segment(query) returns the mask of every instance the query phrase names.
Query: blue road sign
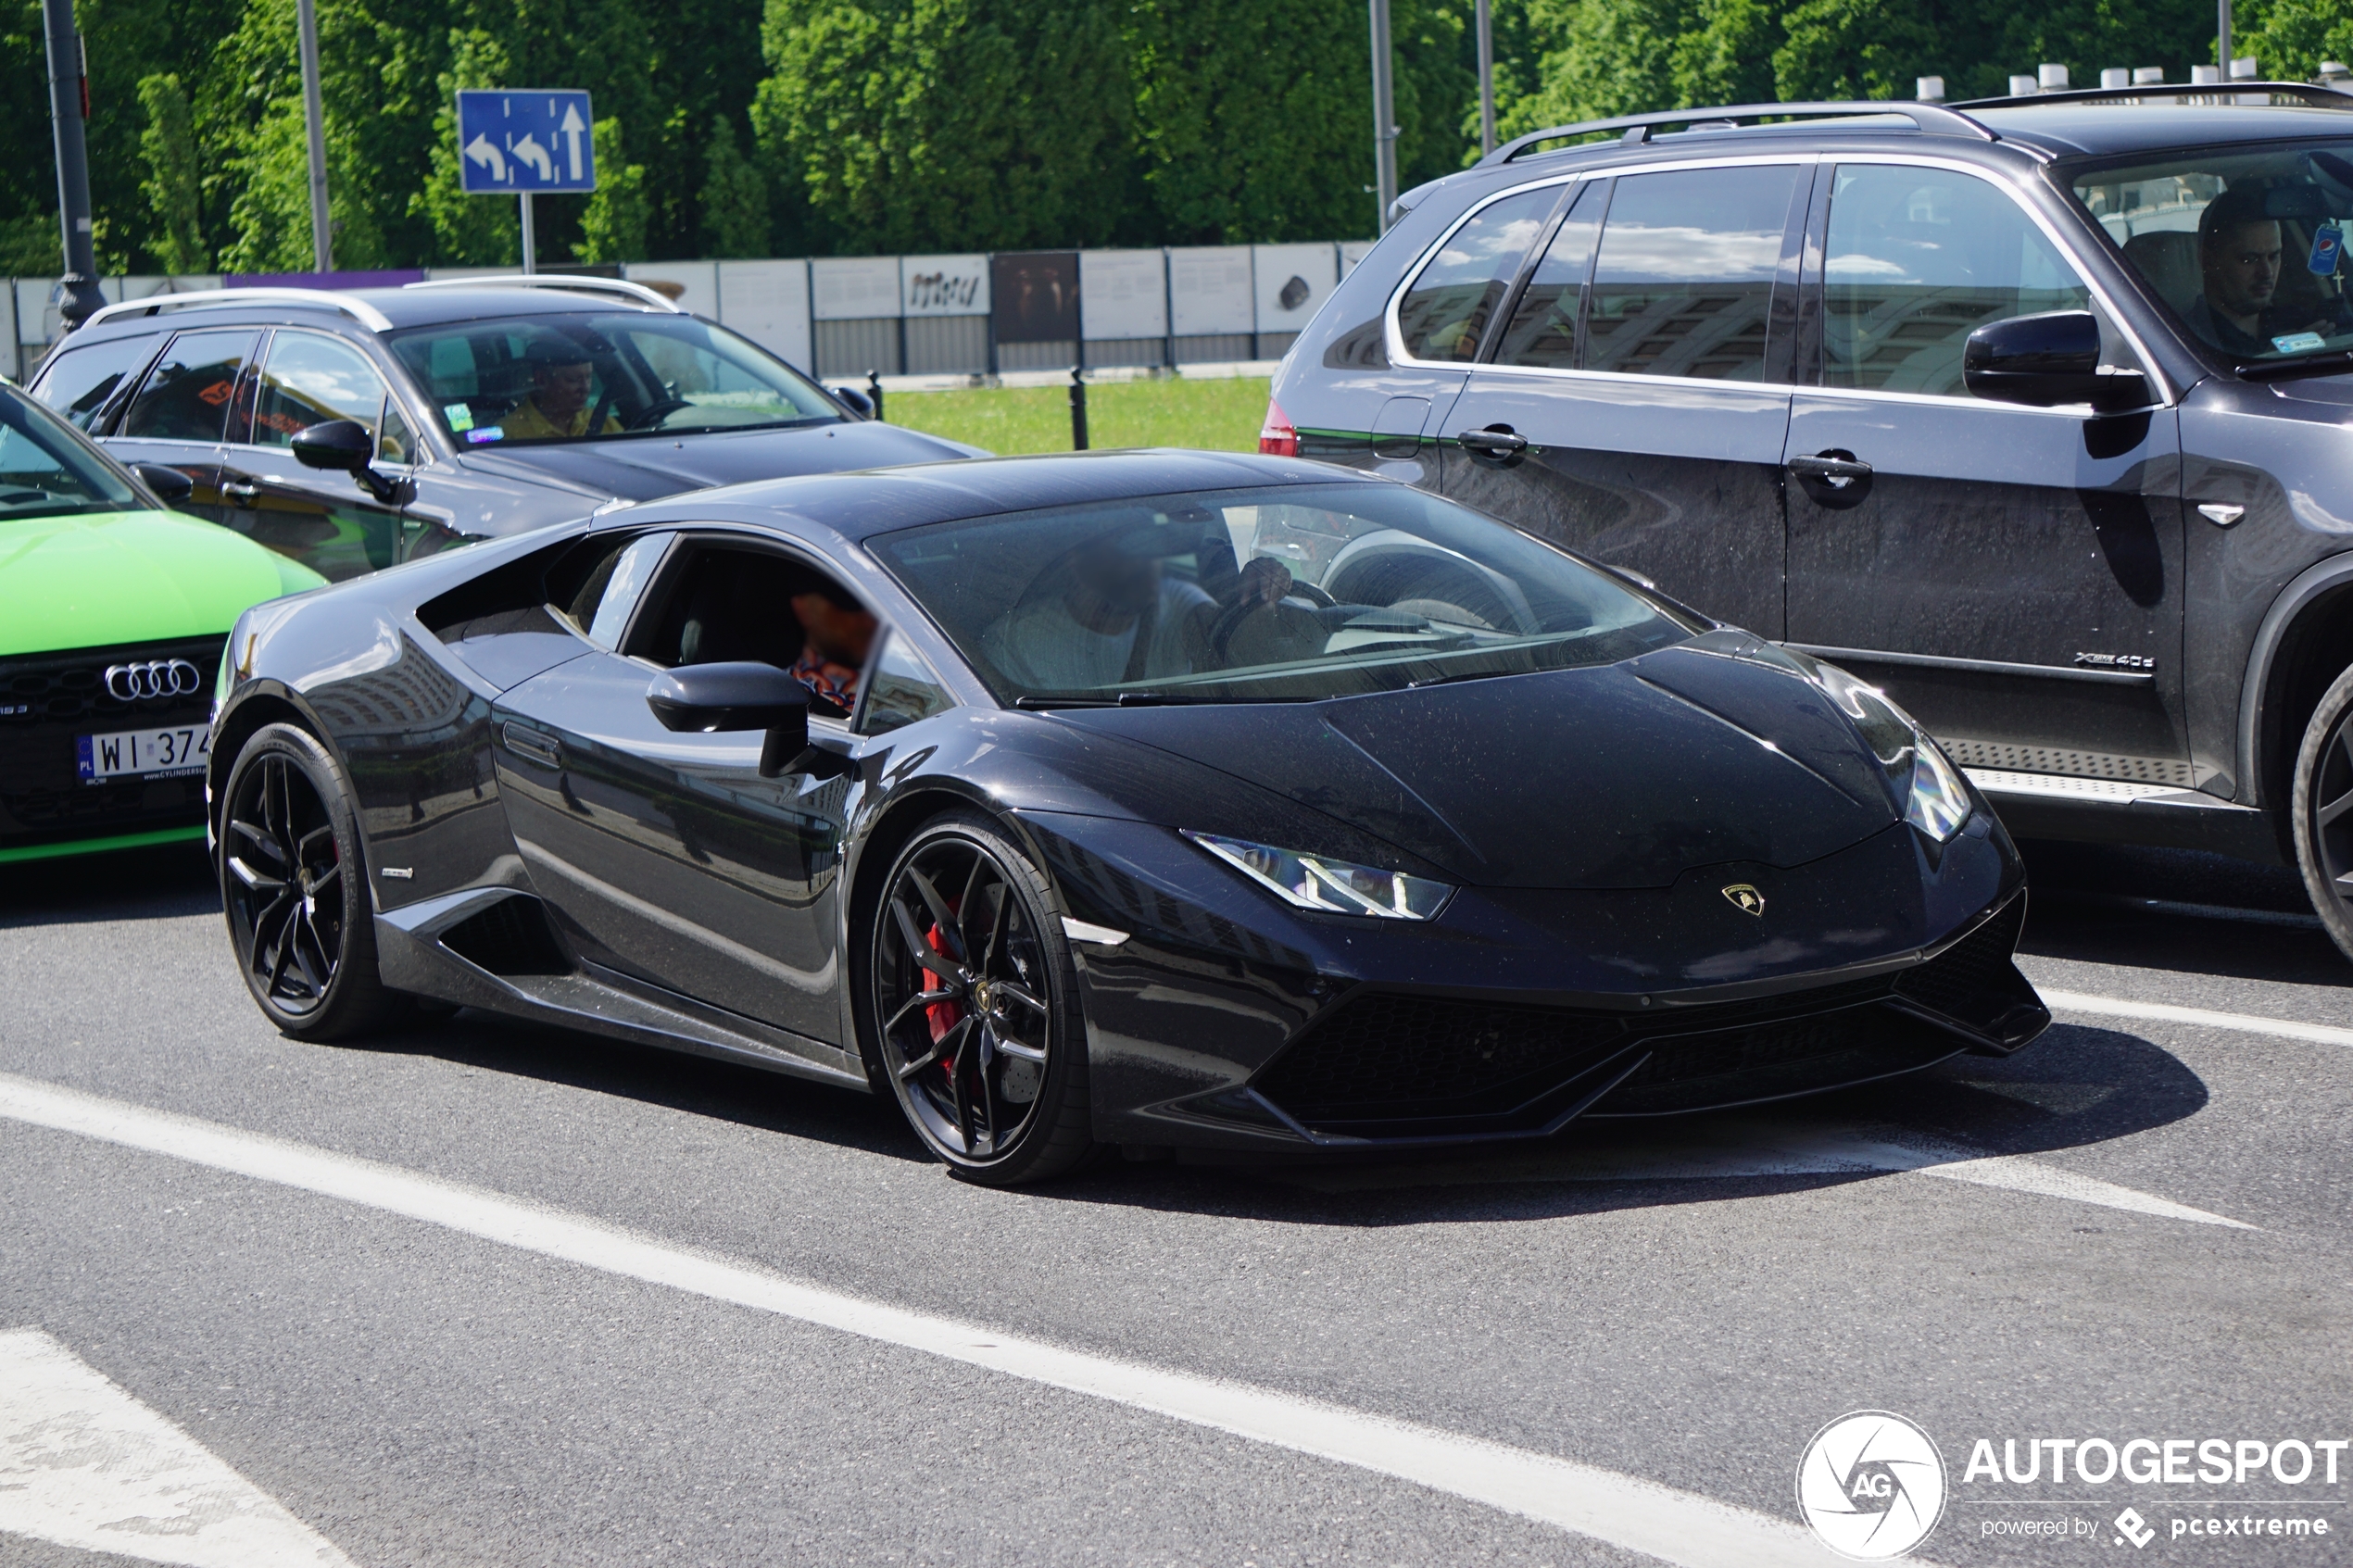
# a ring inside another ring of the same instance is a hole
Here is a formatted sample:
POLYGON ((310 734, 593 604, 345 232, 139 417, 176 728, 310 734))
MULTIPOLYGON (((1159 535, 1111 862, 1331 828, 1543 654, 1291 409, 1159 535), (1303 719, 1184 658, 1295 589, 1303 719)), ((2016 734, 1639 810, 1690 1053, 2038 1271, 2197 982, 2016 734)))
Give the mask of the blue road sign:
POLYGON ((469 194, 506 195, 585 192, 596 190, 590 95, 583 90, 462 90, 458 94, 459 151, 463 190, 469 194))

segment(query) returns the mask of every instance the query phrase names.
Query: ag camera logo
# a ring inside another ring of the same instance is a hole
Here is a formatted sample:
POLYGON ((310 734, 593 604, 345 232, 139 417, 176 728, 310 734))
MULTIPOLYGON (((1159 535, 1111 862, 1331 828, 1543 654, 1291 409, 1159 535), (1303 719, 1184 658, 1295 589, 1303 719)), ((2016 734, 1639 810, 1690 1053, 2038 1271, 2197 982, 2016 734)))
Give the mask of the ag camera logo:
POLYGON ((1901 1556, 1924 1540, 1939 1522, 1946 1500, 1947 1476, 1942 1455, 1925 1431, 1906 1418, 1883 1411, 1860 1411, 1835 1419, 1817 1433, 1806 1448, 1798 1469, 1796 1489, 1799 1510, 1819 1540, 1838 1554, 1858 1561, 1878 1562, 1901 1556))

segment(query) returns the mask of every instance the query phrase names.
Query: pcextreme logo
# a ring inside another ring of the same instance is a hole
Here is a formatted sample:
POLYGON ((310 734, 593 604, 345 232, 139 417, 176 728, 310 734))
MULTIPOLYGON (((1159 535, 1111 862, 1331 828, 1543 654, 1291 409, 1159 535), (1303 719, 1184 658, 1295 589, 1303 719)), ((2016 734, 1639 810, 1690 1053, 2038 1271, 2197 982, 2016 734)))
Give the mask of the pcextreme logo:
POLYGON ((1856 1561, 1876 1562, 1898 1557, 1919 1544, 1935 1527, 1944 1510, 1948 1481, 1943 1457, 1926 1432, 1910 1420, 1889 1411, 1863 1411, 1843 1415, 1824 1426, 1806 1447, 1796 1474, 1798 1509, 1818 1538, 1834 1552, 1856 1561))

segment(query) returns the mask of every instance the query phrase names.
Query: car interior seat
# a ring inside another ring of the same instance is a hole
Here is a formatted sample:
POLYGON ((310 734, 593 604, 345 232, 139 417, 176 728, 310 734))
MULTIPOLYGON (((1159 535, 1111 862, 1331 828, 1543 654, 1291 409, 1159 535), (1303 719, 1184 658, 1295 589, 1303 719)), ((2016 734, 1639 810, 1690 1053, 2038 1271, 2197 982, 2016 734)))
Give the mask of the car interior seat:
POLYGON ((2185 317, 2204 288, 2196 232, 2185 230, 2154 230, 2133 234, 2122 246, 2124 256, 2175 312, 2185 317))

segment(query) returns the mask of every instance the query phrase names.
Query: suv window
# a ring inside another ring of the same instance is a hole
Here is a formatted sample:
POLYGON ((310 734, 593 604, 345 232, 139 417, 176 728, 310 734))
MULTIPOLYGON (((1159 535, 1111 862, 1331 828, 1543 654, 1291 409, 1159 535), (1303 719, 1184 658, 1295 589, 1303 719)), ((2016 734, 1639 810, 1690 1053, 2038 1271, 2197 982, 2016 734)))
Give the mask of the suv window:
POLYGON ((375 434, 387 395, 384 380, 360 352, 334 338, 309 332, 281 331, 276 333, 267 355, 254 421, 253 443, 266 446, 288 446, 296 433, 314 424, 339 419, 355 420, 375 434))
POLYGON ((222 438, 239 377, 252 357, 258 332, 252 329, 218 329, 181 333, 148 372, 130 408, 120 433, 126 438, 182 440, 218 444, 222 438))
POLYGON ((32 389, 33 395, 78 429, 87 432, 103 409, 145 366, 157 345, 155 334, 146 334, 68 349, 51 358, 32 389))
POLYGON ((1585 369, 1706 379, 1763 380, 1771 293, 1800 168, 1783 165, 1670 170, 1617 179, 1600 241, 1588 311, 1585 369))
POLYGON ((1497 364, 1568 370, 1576 365, 1576 332, 1603 205, 1607 201, 1605 183, 1583 185, 1531 276, 1496 355, 1497 364))
POLYGON ((2093 308, 2090 293, 2073 269, 2009 195, 1982 179, 1953 171, 1902 166, 1843 165, 1836 171, 1828 219, 1825 256, 1822 383, 1831 386, 1965 395, 1962 355, 1969 332, 1986 322, 2044 311, 2093 308))
POLYGON ((1476 356, 1489 320, 1502 301, 1562 192, 1556 185, 1500 198, 1456 230, 1417 276, 1400 303, 1398 320, 1405 353, 1418 359, 1467 362, 1476 356))

